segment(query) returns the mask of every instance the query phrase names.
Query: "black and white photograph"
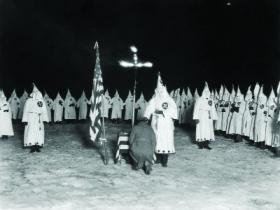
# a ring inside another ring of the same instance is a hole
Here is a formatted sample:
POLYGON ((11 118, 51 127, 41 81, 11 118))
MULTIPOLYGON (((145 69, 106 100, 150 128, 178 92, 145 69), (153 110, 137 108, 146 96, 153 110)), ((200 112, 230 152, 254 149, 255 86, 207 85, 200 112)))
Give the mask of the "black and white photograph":
POLYGON ((106 0, 0 0, 0 210, 280 210, 280 0, 106 0))

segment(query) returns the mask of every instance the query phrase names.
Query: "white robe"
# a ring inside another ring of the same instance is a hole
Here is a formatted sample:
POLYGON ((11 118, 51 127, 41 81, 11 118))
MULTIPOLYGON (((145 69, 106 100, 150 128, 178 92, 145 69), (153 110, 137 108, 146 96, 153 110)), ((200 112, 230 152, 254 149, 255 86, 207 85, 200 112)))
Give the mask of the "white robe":
POLYGON ((223 117, 224 105, 224 101, 220 100, 222 101, 218 101, 216 111, 217 109, 217 116, 218 118, 215 124, 215 130, 221 131, 223 126, 222 127, 223 121, 222 122, 223 117))
POLYGON ((77 102, 77 108, 79 108, 79 113, 78 118, 79 120, 83 120, 87 119, 88 107, 89 102, 87 98, 85 97, 80 97, 77 102))
POLYGON ((108 118, 109 116, 109 109, 111 108, 111 104, 110 103, 111 99, 110 96, 107 96, 105 94, 102 98, 101 109, 101 117, 108 118))
POLYGON ((231 134, 242 135, 242 128, 243 116, 245 109, 245 103, 246 102, 242 101, 237 103, 235 102, 234 104, 236 105, 234 106, 238 108, 238 112, 237 110, 232 113, 232 116, 230 120, 229 130, 228 133, 231 134))
POLYGON ((54 101, 53 105, 54 115, 54 122, 61 122, 63 119, 63 114, 64 102, 62 98, 56 98, 54 101))
POLYGON ((28 95, 23 95, 20 99, 20 104, 19 108, 18 119, 22 119, 24 106, 26 101, 28 97, 28 95))
POLYGON ((9 136, 13 136, 14 134, 12 122, 12 116, 10 107, 9 103, 5 100, 0 100, 0 137, 4 135, 9 136))
POLYGON ((64 106, 65 110, 64 111, 64 119, 67 120, 75 120, 76 118, 76 100, 71 96, 69 97, 67 97, 64 102, 64 106))
POLYGON ((151 125, 156 135, 156 140, 157 140, 155 152, 159 154, 162 154, 175 153, 174 140, 174 125, 173 120, 177 120, 178 118, 178 114, 177 107, 173 99, 168 95, 168 96, 159 98, 157 97, 153 97, 148 103, 145 111, 144 116, 145 117, 149 119, 152 117, 151 125), (154 111, 159 110, 163 111, 163 115, 161 114, 156 114, 154 111))
POLYGON ((257 105, 255 101, 252 101, 251 106, 251 114, 252 116, 250 129, 249 136, 250 140, 254 140, 255 134, 255 123, 256 119, 257 105))
POLYGON ((229 101, 225 101, 223 105, 222 112, 222 125, 221 129, 222 128, 221 130, 225 132, 226 132, 227 128, 227 124, 230 111, 230 108, 231 106, 229 101))
POLYGON ((188 124, 189 125, 194 125, 193 114, 194 107, 194 103, 195 103, 193 99, 188 97, 187 99, 187 103, 185 104, 186 106, 184 111, 186 112, 184 114, 185 118, 184 123, 188 124))
POLYGON ((127 98, 125 102, 125 114, 124 119, 126 120, 130 120, 132 119, 133 111, 133 96, 131 96, 127 98))
POLYGON ((257 108, 255 123, 254 130, 254 141, 257 142, 264 142, 265 140, 266 129, 267 121, 267 114, 264 113, 268 111, 266 104, 259 104, 257 108))
POLYGON ((137 120, 139 120, 143 119, 145 110, 147 105, 147 102, 144 100, 138 100, 136 103, 135 107, 137 110, 137 120))
POLYGON ((265 137, 265 144, 268 146, 272 146, 274 136, 277 120, 276 115, 277 117, 276 110, 276 105, 268 107, 267 122, 266 132, 265 137))
POLYGON ((213 100, 200 97, 201 98, 198 98, 195 104, 193 116, 194 121, 195 120, 199 120, 199 121, 196 125, 196 141, 199 142, 206 141, 206 140, 210 141, 214 141, 215 140, 214 129, 213 120, 217 120, 217 115, 214 102, 213 100))
POLYGON ((175 102, 177 109, 177 115, 179 117, 177 117, 179 121, 180 112, 181 108, 180 104, 181 106, 181 97, 179 93, 179 91, 177 91, 177 94, 174 99, 175 101, 175 102))
POLYGON ((112 108, 111 119, 122 119, 122 115, 123 103, 122 99, 119 97, 115 97, 111 99, 111 104, 112 108))
POLYGON ((47 110, 45 103, 43 99, 39 99, 37 100, 32 98, 28 98, 25 104, 23 115, 22 122, 27 122, 27 125, 25 126, 24 135, 24 145, 25 147, 35 145, 43 146, 44 144, 44 123, 42 122, 47 122, 49 121, 48 117, 47 110))
POLYGON ((252 112, 255 110, 251 110, 254 108, 251 106, 252 102, 253 101, 247 101, 245 105, 245 108, 243 116, 242 133, 243 136, 248 137, 250 136, 250 131, 252 123, 252 117, 253 119, 252 112))
POLYGON ((276 115, 275 118, 276 116, 276 121, 274 127, 274 133, 273 138, 272 147, 280 147, 280 110, 279 112, 280 108, 280 106, 278 103, 278 107, 277 107, 275 115, 276 115))
POLYGON ((182 94, 179 108, 180 109, 179 112, 179 124, 185 124, 186 122, 186 117, 187 101, 187 97, 186 97, 183 95, 182 94))
POLYGON ((20 101, 18 97, 16 96, 14 96, 10 98, 8 102, 10 103, 10 106, 12 115, 12 119, 18 119, 18 115, 20 106, 20 101))
POLYGON ((53 103, 54 103, 52 99, 48 97, 44 98, 44 100, 46 105, 48 116, 49 122, 52 122, 52 115, 53 103))
POLYGON ((233 104, 232 102, 229 102, 230 106, 229 104, 229 109, 227 118, 226 123, 226 134, 229 134, 229 129, 231 120, 233 113, 232 111, 231 113, 231 109, 233 104))

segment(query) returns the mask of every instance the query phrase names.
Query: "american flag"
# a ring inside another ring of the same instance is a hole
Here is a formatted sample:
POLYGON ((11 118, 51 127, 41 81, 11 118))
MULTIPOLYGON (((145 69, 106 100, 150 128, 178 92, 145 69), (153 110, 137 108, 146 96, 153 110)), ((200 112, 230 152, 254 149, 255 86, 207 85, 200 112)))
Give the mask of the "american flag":
POLYGON ((100 138, 102 130, 101 113, 101 104, 104 90, 103 83, 102 74, 100 65, 99 50, 98 44, 96 41, 94 49, 96 50, 96 60, 94 72, 93 85, 91 101, 90 116, 91 121, 90 132, 90 137, 92 141, 95 141, 100 138))

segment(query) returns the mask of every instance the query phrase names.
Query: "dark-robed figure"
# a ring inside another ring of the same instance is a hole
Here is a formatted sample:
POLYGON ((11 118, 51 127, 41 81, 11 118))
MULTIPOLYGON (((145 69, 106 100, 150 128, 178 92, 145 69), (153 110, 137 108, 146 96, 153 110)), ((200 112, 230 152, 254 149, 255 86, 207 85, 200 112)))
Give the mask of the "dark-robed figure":
POLYGON ((156 137, 154 132, 152 128, 148 123, 148 120, 144 120, 139 122, 136 126, 134 126, 131 132, 129 140, 130 148, 130 156, 132 157, 136 171, 138 169, 144 168, 146 174, 150 174, 151 171, 154 158, 154 154, 156 145, 156 137))

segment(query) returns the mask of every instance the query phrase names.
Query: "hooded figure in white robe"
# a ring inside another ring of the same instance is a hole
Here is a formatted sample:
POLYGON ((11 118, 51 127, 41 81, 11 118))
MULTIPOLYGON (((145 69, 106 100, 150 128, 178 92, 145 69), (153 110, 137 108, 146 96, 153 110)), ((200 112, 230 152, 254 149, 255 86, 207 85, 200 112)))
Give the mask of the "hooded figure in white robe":
POLYGON ((251 90, 251 86, 249 86, 245 97, 245 108, 243 116, 242 134, 244 136, 246 140, 249 140, 250 133, 250 129, 252 124, 252 117, 253 117, 252 113, 254 110, 253 106, 252 108, 253 102, 253 94, 251 90))
POLYGON ((180 98, 179 113, 179 124, 185 124, 186 122, 186 117, 187 101, 187 96, 184 89, 183 88, 182 93, 180 98))
POLYGON ((22 96, 20 98, 20 106, 18 115, 18 119, 22 119, 24 106, 26 101, 28 98, 28 94, 24 89, 24 92, 22 96))
POLYGON ((210 94, 211 94, 207 83, 205 83, 205 86, 203 91, 201 97, 197 99, 194 109, 193 118, 196 122, 196 141, 200 149, 206 148, 207 149, 211 149, 209 146, 209 141, 214 141, 215 139, 214 130, 214 126, 213 121, 218 119, 218 118, 213 100, 210 98, 210 94))
POLYGON ((196 100, 200 98, 200 96, 197 89, 195 89, 194 98, 194 102, 196 102, 196 100))
POLYGON ((52 122, 52 117, 53 103, 54 103, 53 101, 45 91, 44 99, 46 106, 47 109, 49 122, 52 122))
POLYGON ((252 92, 254 92, 253 96, 254 96, 253 100, 251 104, 250 110, 251 110, 252 117, 250 129, 249 138, 251 140, 251 144, 255 143, 254 142, 255 132, 255 124, 257 108, 258 96, 260 91, 260 87, 258 83, 255 86, 254 91, 252 92))
POLYGON ((277 106, 275 115, 276 121, 274 127, 273 137, 272 146, 274 150, 275 154, 276 157, 280 157, 280 110, 280 81, 278 84, 277 91, 276 102, 277 106))
POLYGON ((65 107, 64 114, 64 119, 67 120, 76 120, 76 104, 77 104, 75 99, 71 94, 69 89, 68 89, 65 100, 64 101, 64 109, 65 107))
POLYGON ((267 96, 264 95, 263 90, 263 86, 262 86, 259 93, 258 100, 257 110, 256 115, 254 131, 254 140, 257 146, 263 146, 265 141, 266 128, 267 122, 267 112, 268 110, 266 105, 267 101, 267 96), (262 144, 259 144, 260 143, 262 144))
POLYGON ((231 107, 232 116, 230 120, 229 129, 228 133, 231 135, 235 135, 235 142, 241 142, 242 140, 241 136, 242 134, 243 116, 245 109, 246 103, 245 105, 244 97, 239 88, 239 86, 235 97, 234 102, 231 107))
POLYGON ((59 123, 57 122, 62 122, 63 118, 63 111, 64 105, 64 101, 61 96, 60 93, 57 93, 57 95, 55 99, 53 104, 54 116, 54 122, 59 123))
POLYGON ((224 92, 222 99, 222 103, 223 107, 222 108, 222 125, 221 130, 224 132, 226 132, 228 119, 230 111, 231 105, 230 98, 230 94, 227 88, 225 86, 224 89, 225 87, 224 92))
POLYGON ((144 97, 143 93, 141 93, 140 97, 137 101, 135 107, 137 110, 137 120, 142 120, 144 118, 144 114, 147 104, 147 102, 144 97))
POLYGON ((277 122, 277 113, 276 115, 277 102, 275 94, 273 89, 272 87, 271 92, 267 101, 267 112, 268 110, 267 117, 267 123, 265 139, 265 145, 270 146, 272 146, 274 135, 275 130, 275 126, 277 122))
MULTIPOLYGON (((186 105, 185 110, 185 123, 189 126, 194 126, 195 124, 193 118, 193 113, 194 105, 195 101, 193 96, 189 87, 187 89, 187 103, 184 105, 186 105)), ((197 91, 196 93, 198 94, 197 91)))
POLYGON ((44 122, 48 122, 49 121, 48 116, 46 105, 42 95, 35 85, 34 86, 33 90, 26 102, 24 108, 22 122, 26 123, 24 133, 24 146, 27 147, 31 146, 31 152, 36 152, 34 151, 40 152, 39 147, 44 145, 44 122))
POLYGON ((177 115, 179 119, 180 109, 181 109, 180 105, 181 101, 180 88, 178 88, 174 93, 174 100, 176 104, 177 108, 177 115))
POLYGON ((8 101, 9 102, 12 114, 12 119, 16 120, 17 118, 18 120, 18 116, 20 105, 20 101, 17 95, 15 90, 14 90, 11 95, 11 96, 8 101))
POLYGON ((215 106, 215 93, 213 89, 211 92, 210 90, 210 99, 212 99, 214 103, 215 106))
POLYGON ((123 101, 119 96, 117 89, 113 98, 112 98, 110 103, 112 107, 111 119, 114 120, 122 119, 122 115, 123 105, 124 105, 123 101))
POLYGON ((12 118, 11 113, 10 104, 7 102, 6 97, 3 91, 4 90, 0 90, 0 137, 4 138, 8 138, 8 136, 13 136, 14 134, 12 122, 12 118))
POLYGON ((130 90, 124 104, 125 106, 125 114, 124 119, 127 120, 132 120, 133 114, 133 94, 132 96, 131 92, 130 90))
POLYGON ((231 112, 232 108, 233 108, 232 106, 234 105, 234 101, 236 94, 235 89, 234 91, 234 87, 233 85, 232 90, 230 96, 230 100, 229 98, 230 104, 230 109, 229 114, 227 118, 226 132, 227 136, 229 133, 229 129, 230 121, 232 117, 233 112, 231 112))
POLYGON ((220 96, 217 90, 215 89, 214 101, 216 106, 216 110, 217 109, 220 98, 220 96))
POLYGON ((101 109, 101 117, 108 118, 109 116, 109 110, 111 107, 111 98, 107 89, 106 91, 102 98, 101 109))
MULTIPOLYGON (((215 130, 220 131, 222 131, 222 123, 223 123, 222 119, 223 119, 222 117, 224 106, 223 96, 224 92, 224 88, 225 87, 221 86, 219 92, 219 101, 218 99, 216 108, 217 112, 217 116, 218 118, 215 124, 215 130)), ((216 97, 217 99, 217 96, 216 97)))
POLYGON ((158 159, 164 167, 167 167, 168 158, 168 154, 175 153, 174 140, 174 123, 173 121, 178 119, 178 115, 176 103, 174 101, 169 95, 166 88, 163 84, 159 73, 158 75, 157 88, 155 89, 155 93, 152 98, 148 103, 144 115, 145 118, 150 119, 151 117, 151 125, 156 135, 156 140, 157 140, 155 153, 158 154, 158 159))
POLYGON ((77 108, 79 109, 79 113, 78 118, 80 120, 85 120, 87 119, 88 107, 88 106, 90 103, 86 96, 84 91, 83 91, 80 98, 78 99, 77 104, 77 108))

